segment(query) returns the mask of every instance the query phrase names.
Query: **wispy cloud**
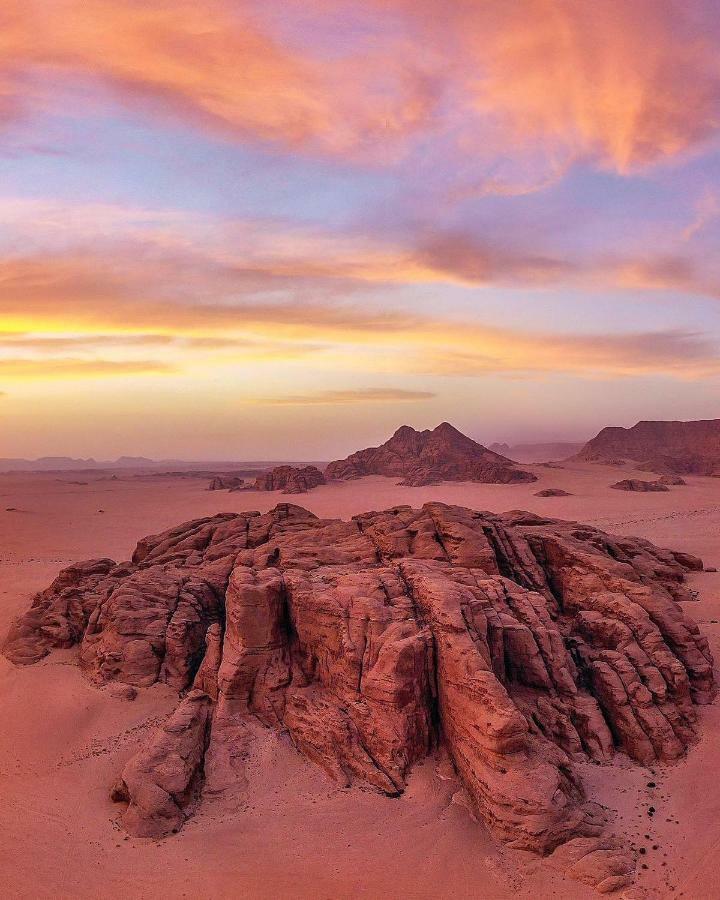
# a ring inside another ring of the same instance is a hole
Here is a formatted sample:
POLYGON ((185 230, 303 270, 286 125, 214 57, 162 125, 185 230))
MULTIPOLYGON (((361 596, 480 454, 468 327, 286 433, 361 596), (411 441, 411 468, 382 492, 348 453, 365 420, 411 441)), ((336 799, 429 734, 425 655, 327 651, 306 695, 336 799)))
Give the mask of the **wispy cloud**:
POLYGON ((10 378, 35 379, 62 378, 95 378, 108 376, 169 374, 177 371, 177 367, 170 364, 151 360, 122 360, 59 358, 50 360, 26 359, 0 359, 0 376, 10 378))
MULTIPOLYGON (((391 236, 353 231, 336 233, 287 221, 248 219, 97 204, 75 204, 6 198, 0 201, 0 216, 13 235, 13 243, 5 251, 0 240, 0 311, 10 315, 14 306, 31 314, 59 304, 65 296, 71 309, 115 307, 121 317, 126 306, 164 297, 180 304, 197 304, 212 318, 214 305, 239 306, 237 300, 263 300, 258 306, 287 304, 288 295, 311 306, 337 303, 339 324, 352 329, 351 300, 370 286, 444 285, 546 288, 569 287, 585 292, 608 288, 638 291, 670 290, 707 297, 720 296, 720 275, 711 256, 695 254, 676 241, 672 252, 660 246, 626 252, 574 253, 532 224, 515 228, 511 236, 485 228, 420 228, 391 236)), ((377 313, 378 328, 394 328, 395 315, 377 313)), ((711 207, 705 206, 706 225, 711 207)), ((252 303, 245 310, 252 317, 252 303)))
POLYGON ((491 192, 512 192, 518 184, 541 186, 578 157, 623 172, 680 154, 717 134, 720 105, 720 77, 716 63, 718 29, 713 0, 606 0, 602 3, 577 3, 566 0, 531 0, 442 3, 438 0, 326 0, 309 11, 306 2, 287 0, 280 8, 266 0, 238 0, 114 2, 107 0, 57 0, 38 11, 22 0, 5 0, 0 48, 0 113, 7 119, 19 117, 27 106, 49 103, 50 84, 64 77, 104 84, 128 107, 182 120, 236 140, 273 142, 290 149, 387 162, 423 139, 443 137, 442 149, 479 162, 510 161, 509 173, 484 179, 491 192))
POLYGON ((301 394, 273 397, 260 398, 256 402, 265 405, 296 406, 329 405, 343 405, 377 403, 399 403, 424 401, 435 398, 437 394, 427 391, 417 391, 394 388, 366 388, 362 389, 332 390, 320 391, 310 394, 301 394))
POLYGON ((685 241, 689 241, 710 222, 720 216, 720 199, 716 191, 706 188, 701 195, 695 205, 695 216, 693 220, 683 231, 682 236, 685 241))
MULTIPOLYGON (((458 376, 491 373, 526 375, 533 372, 598 373, 615 376, 653 372, 682 377, 700 377, 718 372, 718 351, 713 341, 699 332, 677 329, 611 334, 558 333, 492 326, 467 317, 447 320, 439 316, 372 307, 364 296, 356 303, 332 301, 309 303, 263 299, 252 291, 245 297, 238 291, 222 303, 194 302, 182 280, 176 299, 168 288, 170 262, 142 271, 142 279, 121 282, 88 259, 9 262, 0 278, 0 309, 19 332, 26 332, 29 320, 44 336, 4 337, 4 347, 17 342, 45 359, 50 368, 59 348, 66 352, 129 354, 156 342, 158 354, 167 350, 169 363, 157 362, 156 371, 192 364, 192 354, 201 354, 205 370, 235 362, 288 362, 312 358, 316 364, 339 371, 373 371, 427 373, 458 376), (46 336, 56 330, 58 337, 46 336)), ((42 360, 4 361, 0 369, 18 374, 42 371, 42 360)), ((77 359, 76 363, 57 365, 93 375, 93 361, 77 359)), ((667 265, 660 285, 667 288, 671 274, 677 283, 683 273, 667 265)), ((203 284, 222 294, 223 274, 217 282, 209 272, 203 284)), ((151 371, 150 364, 127 357, 127 366, 151 371)), ((121 370, 122 362, 108 362, 105 371, 121 370)), ((648 278, 647 271, 633 276, 648 278)))
POLYGON ((415 373, 465 377, 492 374, 528 377, 539 374, 565 374, 583 377, 619 377, 658 374, 683 379, 692 379, 720 375, 720 347, 702 335, 675 330, 621 334, 558 334, 491 328, 468 324, 441 342, 434 342, 400 358, 397 363, 403 370, 415 373))
POLYGON ((323 153, 375 155, 378 146, 386 149, 426 122, 435 99, 431 80, 405 55, 397 61, 383 44, 351 46, 330 60, 322 47, 292 45, 262 23, 262 4, 247 0, 209 0, 199 5, 191 0, 114 3, 107 0, 57 0, 37 14, 23 0, 6 0, 3 9, 3 37, 0 43, 0 77, 6 117, 19 116, 25 102, 43 100, 26 93, 26 82, 31 79, 35 95, 40 90, 33 76, 41 72, 51 80, 68 77, 88 79, 108 86, 124 103, 157 116, 171 116, 237 140, 255 139, 323 153))

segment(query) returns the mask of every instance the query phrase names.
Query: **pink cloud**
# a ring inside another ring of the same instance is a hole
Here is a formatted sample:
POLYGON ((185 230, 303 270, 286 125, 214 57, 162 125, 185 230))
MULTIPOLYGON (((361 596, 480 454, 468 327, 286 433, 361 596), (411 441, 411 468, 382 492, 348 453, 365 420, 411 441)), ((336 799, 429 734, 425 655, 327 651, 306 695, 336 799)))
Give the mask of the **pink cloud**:
POLYGON ((0 118, 12 119, 29 105, 51 101, 53 82, 68 76, 104 83, 128 106, 185 119, 197 127, 214 129, 232 138, 270 141, 292 149, 387 162, 429 135, 441 138, 444 155, 477 160, 478 177, 492 162, 503 161, 503 170, 475 180, 468 190, 514 194, 553 182, 574 159, 587 159, 622 173, 684 153, 717 135, 720 107, 720 73, 717 66, 718 20, 707 0, 607 0, 597 3, 568 0, 458 0, 450 4, 436 0, 329 0, 311 5, 291 0, 280 5, 254 0, 53 0, 39 10, 21 0, 5 0, 0 37, 0 118), (293 39, 293 22, 305 30, 293 39))

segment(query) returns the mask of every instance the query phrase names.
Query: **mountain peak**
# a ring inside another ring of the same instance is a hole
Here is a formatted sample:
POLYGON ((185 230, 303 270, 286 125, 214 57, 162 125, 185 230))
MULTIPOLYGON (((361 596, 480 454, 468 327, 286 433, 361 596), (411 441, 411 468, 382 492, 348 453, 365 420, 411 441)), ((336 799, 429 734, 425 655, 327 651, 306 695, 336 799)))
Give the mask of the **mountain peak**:
POLYGON ((347 479, 376 474, 402 478, 405 485, 412 486, 438 483, 444 481, 470 481, 490 483, 510 483, 536 481, 536 476, 521 469, 508 459, 487 449, 464 434, 448 422, 442 422, 433 429, 420 432, 408 425, 399 427, 391 438, 380 446, 358 451, 345 459, 330 463, 325 473, 328 478, 347 479))

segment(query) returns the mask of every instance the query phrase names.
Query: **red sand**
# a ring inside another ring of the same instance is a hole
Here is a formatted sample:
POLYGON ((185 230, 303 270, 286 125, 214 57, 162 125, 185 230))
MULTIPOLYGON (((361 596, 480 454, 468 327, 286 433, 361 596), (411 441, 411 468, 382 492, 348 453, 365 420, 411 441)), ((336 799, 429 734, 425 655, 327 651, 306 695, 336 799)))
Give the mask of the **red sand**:
MULTIPOLYGON (((87 685, 72 662, 72 652, 60 652, 35 667, 16 669, 0 658, 0 797, 0 863, 4 897, 17 898, 311 897, 316 898, 386 897, 581 898, 598 895, 553 873, 542 859, 498 846, 453 798, 458 786, 431 762, 415 772, 404 797, 393 801, 363 789, 342 790, 271 735, 258 742, 250 791, 205 804, 179 835, 162 842, 129 839, 115 826, 116 808, 108 799, 108 788, 138 739, 172 704, 172 693, 159 687, 144 692, 131 704, 87 685)), ((46 586, 61 567, 74 560, 96 556, 128 557, 138 538, 188 519, 220 511, 266 509, 288 498, 324 516, 343 516, 402 503, 416 506, 431 498, 496 511, 519 508, 590 522, 609 531, 639 534, 659 544, 700 554, 708 566, 720 565, 720 479, 694 478, 667 493, 637 495, 609 490, 609 485, 632 470, 569 462, 563 469, 535 468, 540 480, 530 485, 451 484, 420 488, 397 487, 394 479, 378 477, 320 487, 295 499, 272 493, 208 493, 205 481, 193 478, 134 477, 125 472, 114 482, 96 473, 81 475, 88 485, 72 485, 65 476, 20 474, 0 476, 0 632, 27 604, 33 591, 46 586), (564 488, 574 496, 538 499, 534 492, 547 487, 564 488)), ((589 789, 602 782, 603 797, 618 810, 617 830, 647 850, 638 883, 648 897, 720 898, 720 875, 716 867, 720 842, 720 705, 702 710, 702 738, 684 762, 647 771, 630 767, 608 784, 608 770, 590 765, 584 776, 589 789)), ((720 574, 701 574, 693 579, 702 599, 687 611, 700 623, 720 659, 720 574)))

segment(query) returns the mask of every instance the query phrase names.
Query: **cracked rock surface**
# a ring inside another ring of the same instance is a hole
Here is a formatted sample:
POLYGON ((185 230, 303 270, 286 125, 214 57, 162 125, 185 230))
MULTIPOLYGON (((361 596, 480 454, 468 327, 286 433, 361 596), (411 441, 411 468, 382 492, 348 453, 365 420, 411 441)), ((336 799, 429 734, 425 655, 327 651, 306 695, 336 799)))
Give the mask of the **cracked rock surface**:
POLYGON ((630 884, 635 860, 605 834, 602 809, 586 799, 576 765, 586 759, 609 766, 619 751, 644 765, 680 758, 695 737, 696 705, 710 701, 715 691, 707 641, 678 605, 690 597, 683 576, 703 563, 690 555, 660 549, 642 539, 610 536, 592 527, 516 511, 500 515, 431 502, 418 511, 405 506, 355 516, 351 521, 322 520, 298 506, 282 503, 269 513, 223 514, 190 522, 140 541, 131 561, 93 560, 65 568, 9 632, 2 650, 16 664, 34 664, 55 648, 78 646, 81 669, 96 683, 116 682, 141 687, 164 681, 180 693, 179 707, 125 766, 111 792, 124 805, 123 826, 134 835, 156 837, 177 831, 203 798, 243 780, 243 761, 257 723, 288 735, 296 749, 344 784, 364 784, 394 797, 401 794, 414 764, 441 749, 449 755, 478 818, 510 845, 548 855, 571 874, 605 892, 630 884))
POLYGON ((269 491, 281 490, 284 494, 292 494, 303 493, 325 483, 325 478, 321 471, 312 465, 301 467, 295 467, 287 465, 274 467, 271 471, 262 474, 256 479, 254 489, 258 490, 269 491))

